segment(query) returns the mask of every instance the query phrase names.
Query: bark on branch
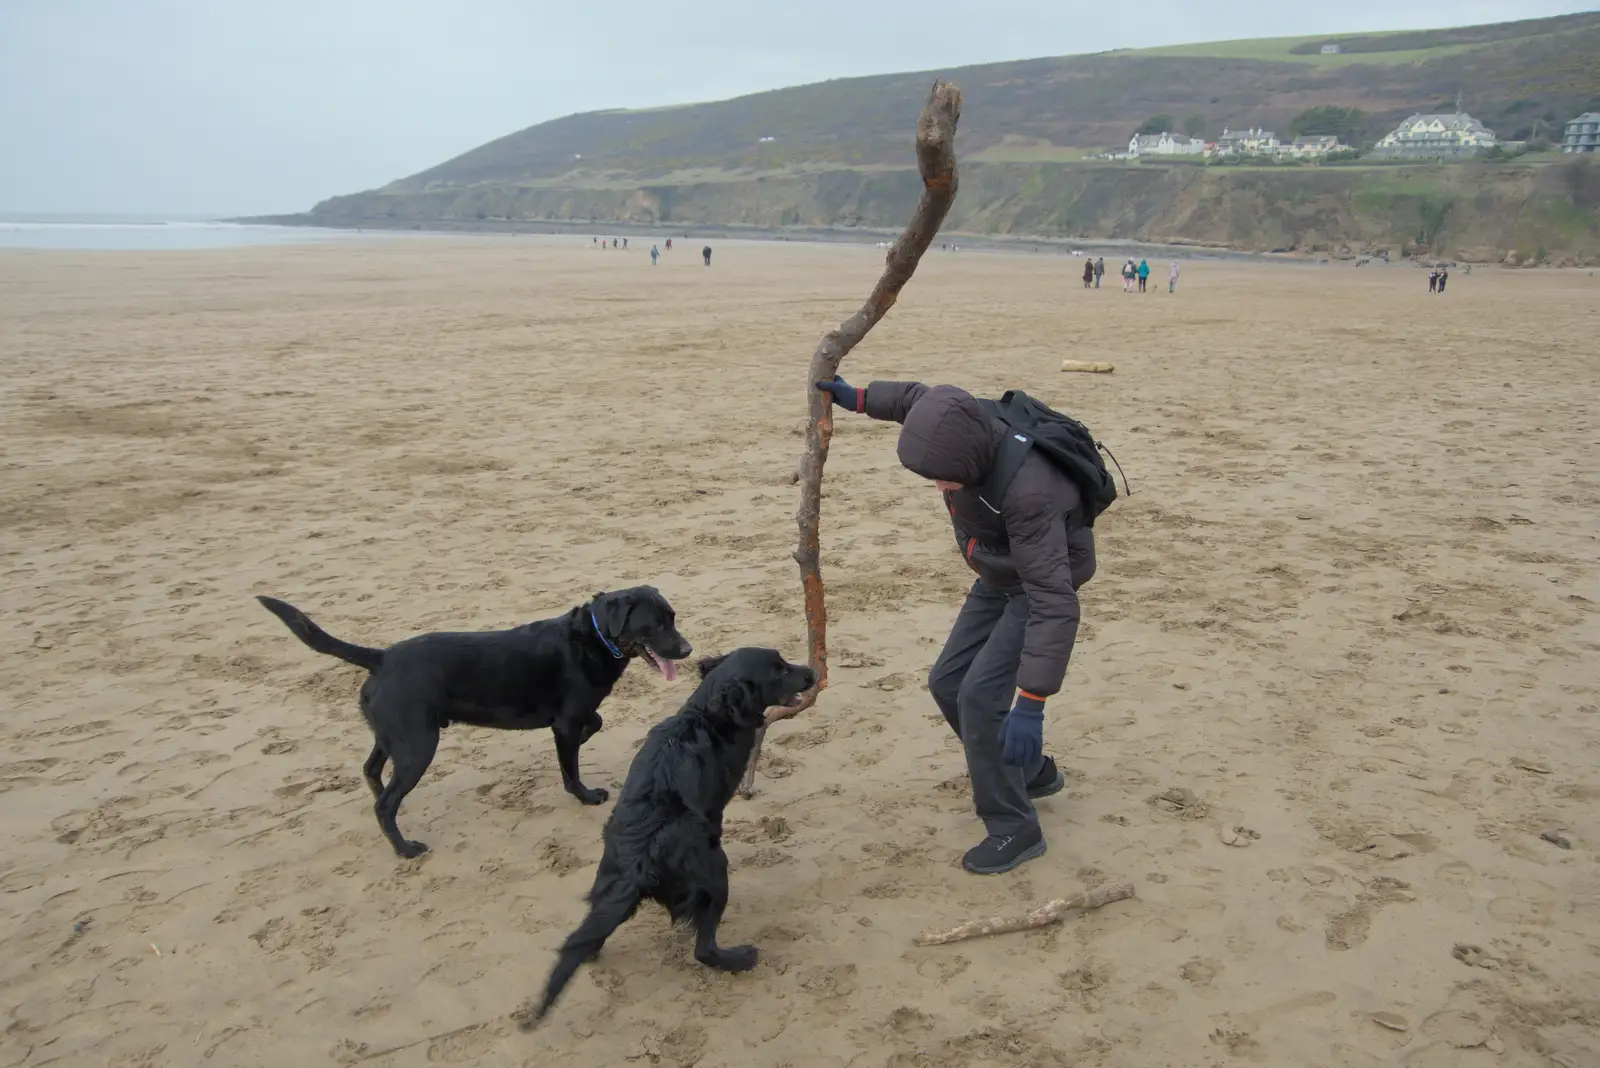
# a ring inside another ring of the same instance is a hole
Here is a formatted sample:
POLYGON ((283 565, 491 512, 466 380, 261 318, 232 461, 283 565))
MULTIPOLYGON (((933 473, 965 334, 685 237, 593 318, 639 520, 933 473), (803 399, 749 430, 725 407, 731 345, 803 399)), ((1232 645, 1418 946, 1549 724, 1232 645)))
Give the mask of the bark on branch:
POLYGON ((1110 903, 1133 897, 1135 892, 1132 883, 1109 884, 1063 899, 1054 899, 1022 916, 1001 917, 973 920, 948 930, 929 930, 916 937, 915 944, 919 946, 937 945, 967 939, 1002 933, 1041 928, 1061 920, 1070 912, 1097 908, 1110 903))
MULTIPOLYGON (((946 217, 959 186, 953 145, 963 99, 957 85, 936 81, 918 120, 914 146, 924 189, 910 222, 889 250, 884 271, 862 308, 823 338, 813 353, 805 383, 810 416, 799 474, 800 495, 797 516, 800 543, 793 555, 799 567, 806 616, 810 666, 817 672, 818 682, 797 707, 768 710, 767 724, 809 709, 828 682, 824 591, 820 568, 819 527, 822 477, 833 429, 830 397, 815 388, 814 382, 833 378, 844 358, 893 306, 946 217)), ((765 728, 760 731, 739 789, 743 797, 750 797, 765 728)))

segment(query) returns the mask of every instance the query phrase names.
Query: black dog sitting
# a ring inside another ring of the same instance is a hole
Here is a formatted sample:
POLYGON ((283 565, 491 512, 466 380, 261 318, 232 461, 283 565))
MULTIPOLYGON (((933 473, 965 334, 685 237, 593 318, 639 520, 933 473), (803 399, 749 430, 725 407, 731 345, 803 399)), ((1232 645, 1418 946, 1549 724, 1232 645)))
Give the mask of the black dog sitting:
POLYGON ((721 844, 723 812, 742 775, 768 708, 795 705, 817 679, 811 668, 787 663, 775 649, 746 648, 700 662, 701 684, 678 713, 652 728, 634 759, 604 833, 604 851, 589 898, 591 912, 565 942, 532 1023, 544 1017, 581 963, 595 956, 609 936, 633 914, 641 899, 652 899, 666 907, 675 922, 695 924, 695 958, 709 967, 736 972, 754 968, 758 954, 754 946, 718 947, 715 936, 728 900, 728 860, 721 844))
POLYGON ((405 640, 382 650, 353 645, 328 635, 297 608, 268 596, 257 599, 310 648, 369 670, 360 692, 360 709, 376 739, 363 774, 376 799, 375 812, 381 828, 401 857, 416 857, 428 847, 402 837, 395 817, 403 799, 418 783, 434 758, 442 729, 452 723, 516 730, 552 727, 564 787, 585 804, 596 805, 610 798, 607 790, 586 788, 579 779, 579 748, 604 725, 597 711, 633 657, 644 656, 668 682, 676 679, 676 661, 690 656, 692 648, 676 629, 673 609, 654 587, 643 586, 598 596, 564 615, 502 631, 462 633, 430 633, 405 640), (394 761, 388 785, 379 778, 387 760, 394 761))

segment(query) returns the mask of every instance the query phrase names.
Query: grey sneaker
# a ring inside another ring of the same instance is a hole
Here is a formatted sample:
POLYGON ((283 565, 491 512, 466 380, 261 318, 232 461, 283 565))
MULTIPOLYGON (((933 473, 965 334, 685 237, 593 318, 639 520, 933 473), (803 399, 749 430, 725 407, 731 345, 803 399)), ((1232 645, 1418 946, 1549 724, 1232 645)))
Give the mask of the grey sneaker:
POLYGON ((965 854, 962 865, 969 872, 982 875, 993 875, 1009 872, 1025 862, 1043 855, 1046 851, 1046 845, 1040 829, 1036 827, 1016 835, 991 836, 965 854))
POLYGON ((1035 800, 1050 796, 1061 791, 1065 785, 1065 776, 1058 769, 1052 757, 1046 757, 1039 773, 1026 787, 1027 796, 1031 799, 1035 800))

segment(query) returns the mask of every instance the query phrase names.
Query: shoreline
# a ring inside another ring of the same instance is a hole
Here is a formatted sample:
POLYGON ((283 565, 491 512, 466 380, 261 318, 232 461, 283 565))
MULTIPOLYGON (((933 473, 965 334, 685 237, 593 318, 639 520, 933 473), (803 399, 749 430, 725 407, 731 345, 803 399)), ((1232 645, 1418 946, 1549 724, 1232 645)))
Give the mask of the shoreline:
MULTIPOLYGON (((459 234, 634 237, 644 235, 659 239, 740 240, 818 244, 869 245, 895 239, 901 231, 866 228, 799 228, 778 229, 732 225, 672 226, 590 220, 464 220, 438 219, 421 222, 384 219, 332 222, 306 214, 254 216, 216 220, 236 224, 342 230, 361 233, 372 231, 442 235, 459 234)), ((1078 239, 1025 235, 991 235, 955 231, 938 234, 942 242, 966 251, 1070 255, 1076 251, 1102 253, 1113 250, 1131 255, 1141 252, 1159 257, 1179 256, 1188 259, 1312 265, 1344 261, 1289 252, 1261 252, 1195 242, 1158 242, 1116 239, 1078 239)))

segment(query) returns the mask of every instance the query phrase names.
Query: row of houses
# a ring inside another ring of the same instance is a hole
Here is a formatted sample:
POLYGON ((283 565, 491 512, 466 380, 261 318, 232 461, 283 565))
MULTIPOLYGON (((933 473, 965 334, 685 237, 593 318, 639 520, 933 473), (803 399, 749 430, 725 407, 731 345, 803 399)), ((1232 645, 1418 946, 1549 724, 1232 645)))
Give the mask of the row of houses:
MULTIPOLYGON (((1282 142, 1271 131, 1253 127, 1238 132, 1227 128, 1214 142, 1170 133, 1132 136, 1126 153, 1108 153, 1109 158, 1134 159, 1151 156, 1240 157, 1267 157, 1277 160, 1313 160, 1350 149, 1333 136, 1305 136, 1282 142)), ((1469 114, 1459 111, 1452 113, 1413 114, 1375 144, 1370 154, 1379 159, 1449 159, 1476 156, 1502 145, 1497 135, 1469 114)), ((1600 151, 1600 113, 1589 112, 1566 123, 1561 149, 1565 153, 1588 153, 1600 151)))
POLYGON ((1166 133, 1151 135, 1136 135, 1130 139, 1126 154, 1112 153, 1114 158, 1136 159, 1148 156, 1198 156, 1206 158, 1236 156, 1266 156, 1276 159, 1314 159, 1347 149, 1335 136, 1307 136, 1281 142, 1273 132, 1253 127, 1243 131, 1235 131, 1225 128, 1221 136, 1212 141, 1166 133))

